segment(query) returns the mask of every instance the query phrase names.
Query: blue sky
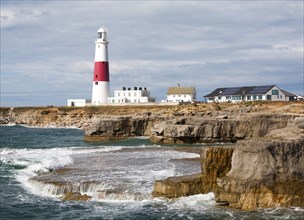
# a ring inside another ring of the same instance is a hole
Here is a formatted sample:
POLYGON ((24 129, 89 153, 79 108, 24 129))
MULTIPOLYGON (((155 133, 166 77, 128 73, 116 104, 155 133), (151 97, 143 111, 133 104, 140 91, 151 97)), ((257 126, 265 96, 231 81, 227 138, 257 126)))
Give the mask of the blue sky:
POLYGON ((91 84, 93 76, 94 56, 94 43, 99 27, 104 26, 108 29, 111 92, 124 86, 129 87, 138 86, 147 87, 158 101, 165 99, 167 88, 179 84, 183 86, 196 86, 199 100, 218 87, 225 87, 276 84, 281 88, 296 94, 303 94, 304 80, 303 65, 303 1, 27 1, 1 0, 1 106, 21 106, 66 105, 67 98, 91 98, 91 84))

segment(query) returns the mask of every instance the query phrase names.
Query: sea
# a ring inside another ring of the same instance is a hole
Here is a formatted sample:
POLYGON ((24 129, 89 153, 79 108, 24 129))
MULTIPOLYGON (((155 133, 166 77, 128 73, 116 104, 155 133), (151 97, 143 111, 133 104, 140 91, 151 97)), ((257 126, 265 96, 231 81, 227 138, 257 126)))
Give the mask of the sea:
POLYGON ((78 129, 64 128, 39 128, 16 125, 0 126, 0 155, 1 159, 0 176, 0 219, 135 219, 143 220, 156 219, 255 219, 304 219, 304 209, 298 207, 262 209, 255 211, 241 211, 219 206, 215 202, 213 193, 195 195, 173 199, 151 197, 155 180, 162 179, 172 176, 188 175, 200 172, 199 156, 196 152, 181 150, 186 147, 192 148, 208 146, 206 145, 177 146, 171 145, 156 145, 150 142, 148 138, 139 137, 131 138, 123 141, 105 142, 87 142, 83 140, 84 132, 78 129), (67 189, 78 191, 91 197, 90 201, 65 201, 61 199, 67 189))

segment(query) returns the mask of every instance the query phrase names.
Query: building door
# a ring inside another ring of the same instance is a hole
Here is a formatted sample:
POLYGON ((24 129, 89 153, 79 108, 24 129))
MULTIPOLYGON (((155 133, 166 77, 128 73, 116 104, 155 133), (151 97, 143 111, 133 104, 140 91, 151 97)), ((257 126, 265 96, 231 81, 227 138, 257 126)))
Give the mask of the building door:
POLYGON ((267 95, 267 100, 272 100, 272 96, 271 95, 267 95))

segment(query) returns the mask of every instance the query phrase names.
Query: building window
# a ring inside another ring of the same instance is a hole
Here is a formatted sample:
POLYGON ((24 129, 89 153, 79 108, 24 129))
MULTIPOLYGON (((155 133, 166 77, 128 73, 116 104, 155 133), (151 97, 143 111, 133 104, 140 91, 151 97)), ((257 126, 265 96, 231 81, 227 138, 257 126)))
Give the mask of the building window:
POLYGON ((247 96, 247 100, 251 100, 251 96, 247 96))
POLYGON ((95 82, 95 85, 98 85, 98 82, 95 82))
POLYGON ((183 96, 186 97, 186 95, 183 96))
POLYGON ((223 98, 220 96, 219 95, 218 100, 221 100, 223 98))
POLYGON ((241 100, 241 96, 232 96, 232 100, 241 100))
POLYGON ((99 75, 95 75, 96 79, 98 76, 99 75))
POLYGON ((256 100, 257 98, 257 96, 255 95, 253 95, 253 100, 256 100))
POLYGON ((120 93, 118 93, 118 98, 120 95, 120 93))
POLYGON ((279 91, 277 90, 272 90, 272 95, 279 95, 279 91))
POLYGON ((262 94, 261 96, 260 94, 258 97, 259 100, 262 100, 263 98, 262 94))

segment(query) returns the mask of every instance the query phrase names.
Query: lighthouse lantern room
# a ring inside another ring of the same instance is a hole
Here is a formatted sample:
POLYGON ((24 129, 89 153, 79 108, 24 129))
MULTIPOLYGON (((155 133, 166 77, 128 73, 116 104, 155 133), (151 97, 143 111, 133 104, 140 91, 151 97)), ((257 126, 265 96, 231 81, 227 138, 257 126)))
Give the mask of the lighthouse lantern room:
POLYGON ((109 84, 109 70, 108 55, 108 51, 107 44, 108 46, 107 36, 107 32, 105 28, 101 27, 97 32, 98 34, 97 38, 95 41, 95 55, 94 72, 92 90, 92 104, 94 105, 98 105, 108 103, 108 99, 110 91, 109 84))

